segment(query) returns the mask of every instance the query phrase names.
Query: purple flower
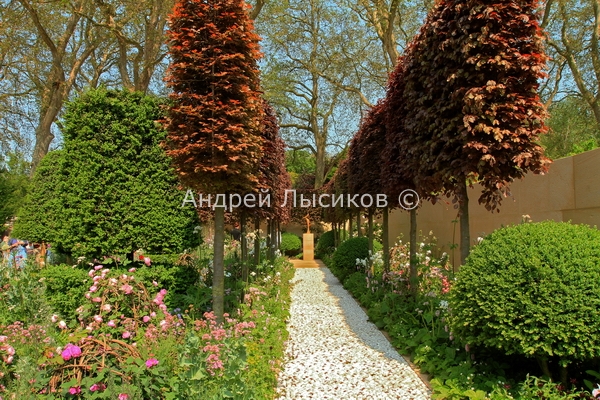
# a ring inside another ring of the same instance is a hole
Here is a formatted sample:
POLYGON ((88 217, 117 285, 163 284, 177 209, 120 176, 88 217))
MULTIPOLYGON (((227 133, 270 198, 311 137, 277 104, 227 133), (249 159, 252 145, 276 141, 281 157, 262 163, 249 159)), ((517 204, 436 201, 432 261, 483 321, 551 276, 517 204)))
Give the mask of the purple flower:
POLYGON ((146 364, 147 368, 150 368, 159 364, 159 362, 158 360, 154 358, 151 358, 147 360, 145 364, 146 364))

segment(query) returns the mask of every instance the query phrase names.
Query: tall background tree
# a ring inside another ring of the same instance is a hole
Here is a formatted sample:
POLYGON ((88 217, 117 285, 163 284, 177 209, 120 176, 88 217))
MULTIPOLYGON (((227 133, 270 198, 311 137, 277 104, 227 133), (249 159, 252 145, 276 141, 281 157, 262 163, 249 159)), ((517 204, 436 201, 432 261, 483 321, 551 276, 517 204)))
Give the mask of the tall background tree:
MULTIPOLYGON (((170 24, 168 33, 170 62, 167 79, 172 104, 169 108, 164 124, 168 131, 167 148, 182 182, 194 190, 214 197, 218 194, 245 193, 252 192, 258 184, 258 165, 261 155, 262 140, 260 130, 263 117, 263 105, 260 98, 257 60, 260 56, 258 40, 244 0, 183 0, 177 2, 170 17, 170 24)), ((224 207, 215 207, 215 224, 213 276, 213 309, 218 319, 222 322, 224 302, 224 207)))
POLYGON ((472 0, 467 2, 451 1, 438 2, 430 13, 421 31, 406 52, 406 87, 402 94, 405 104, 409 105, 404 126, 408 133, 415 172, 415 184, 424 193, 452 195, 459 205, 461 228, 461 261, 464 262, 470 248, 467 187, 478 181, 484 189, 478 201, 490 210, 496 210, 504 196, 509 193, 509 183, 529 172, 539 173, 545 171, 549 160, 543 156, 543 149, 537 142, 546 129, 544 122, 546 111, 538 94, 539 80, 545 77, 544 70, 546 58, 542 45, 543 37, 537 18, 537 4, 533 1, 517 3, 500 0, 490 4, 472 0))

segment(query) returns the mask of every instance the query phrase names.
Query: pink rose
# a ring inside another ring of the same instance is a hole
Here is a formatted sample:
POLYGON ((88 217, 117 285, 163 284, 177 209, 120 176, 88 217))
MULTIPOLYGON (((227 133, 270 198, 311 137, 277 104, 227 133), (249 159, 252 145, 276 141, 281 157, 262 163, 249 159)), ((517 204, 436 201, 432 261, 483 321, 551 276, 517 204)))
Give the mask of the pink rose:
POLYGON ((124 333, 123 331, 122 337, 126 339, 129 338, 130 338, 131 334, 129 331, 125 331, 124 333))
POLYGON ((74 395, 80 394, 81 393, 81 389, 80 386, 76 386, 78 387, 71 387, 69 390, 69 394, 74 395))
POLYGON ((107 324, 108 326, 112 328, 116 327, 116 325, 114 320, 110 320, 107 324))
POLYGON ((151 265, 151 261, 149 257, 144 257, 144 261, 145 265, 149 266, 151 265))
POLYGON ((65 346, 65 348, 61 354, 63 360, 67 361, 71 359, 72 358, 76 358, 80 356, 81 354, 81 349, 77 346, 70 343, 65 346))
POLYGON ((123 393, 119 394, 118 399, 119 400, 129 400, 129 396, 127 395, 128 394, 123 393))
POLYGON ((151 318, 148 316, 144 316, 143 318, 143 322, 145 323, 149 322, 151 318))
POLYGON ((98 303, 102 302, 102 299, 100 297, 96 297, 92 299, 93 302, 97 302, 98 303))

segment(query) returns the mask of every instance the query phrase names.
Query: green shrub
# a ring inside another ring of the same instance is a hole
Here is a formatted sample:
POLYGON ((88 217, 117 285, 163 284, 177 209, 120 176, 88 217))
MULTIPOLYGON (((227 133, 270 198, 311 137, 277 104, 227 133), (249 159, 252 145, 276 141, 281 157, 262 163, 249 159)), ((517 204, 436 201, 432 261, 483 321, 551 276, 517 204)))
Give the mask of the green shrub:
MULTIPOLYGON (((356 271, 356 259, 365 259, 369 256, 368 247, 368 238, 364 237, 356 237, 344 241, 335 251, 332 258, 332 265, 340 274, 339 278, 342 282, 351 274, 356 271)), ((383 247, 379 242, 375 241, 373 243, 373 248, 374 252, 380 251, 383 247)))
POLYGON ((69 265, 62 264, 60 265, 50 265, 40 270, 40 274, 45 284, 45 296, 52 310, 67 322, 72 323, 76 321, 77 314, 75 310, 87 302, 85 295, 92 283, 92 279, 88 274, 88 270, 80 267, 75 268, 69 265))
POLYGON ((88 92, 68 104, 61 123, 64 142, 63 150, 47 155, 51 158, 37 170, 28 196, 19 212, 14 234, 29 240, 51 242, 54 249, 76 257, 85 256, 92 258, 104 255, 129 254, 140 248, 151 253, 176 253, 196 245, 198 236, 192 233, 198 217, 192 207, 181 207, 185 195, 181 190, 170 160, 160 146, 166 135, 154 122, 161 117, 161 100, 125 90, 121 91, 99 89, 88 92))
MULTIPOLYGON (((334 233, 333 231, 327 231, 320 236, 318 240, 317 244, 315 248, 315 256, 321 260, 324 256, 333 254, 334 250, 335 250, 334 233)), ((346 234, 346 231, 341 231, 342 238, 344 238, 346 234)))
POLYGON ((280 251, 284 254, 289 256, 293 256, 298 254, 302 249, 302 243, 301 239, 297 236, 291 233, 283 232, 281 238, 280 251))
POLYGON ((576 360, 592 359, 600 356, 600 250, 600 231, 584 225, 576 225, 548 221, 540 223, 528 223, 500 229, 492 233, 473 249, 465 264, 459 272, 450 296, 451 326, 454 335, 472 347, 482 346, 499 349, 508 354, 518 354, 537 358, 545 373, 549 373, 548 360, 552 360, 564 366, 576 360))

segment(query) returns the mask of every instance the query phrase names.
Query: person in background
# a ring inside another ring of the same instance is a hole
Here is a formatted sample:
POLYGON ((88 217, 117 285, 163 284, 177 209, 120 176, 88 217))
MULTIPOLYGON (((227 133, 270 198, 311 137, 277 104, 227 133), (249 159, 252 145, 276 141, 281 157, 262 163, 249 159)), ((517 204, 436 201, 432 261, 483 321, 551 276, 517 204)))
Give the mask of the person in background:
POLYGON ((16 268, 23 269, 27 260, 27 252, 25 248, 25 242, 17 239, 10 239, 9 243, 10 249, 11 247, 9 258, 9 263, 16 268))
POLYGON ((9 241, 10 239, 8 234, 4 234, 2 242, 0 244, 0 249, 2 253, 2 257, 0 261, 3 264, 9 263, 8 262, 10 254, 10 248, 9 241))

